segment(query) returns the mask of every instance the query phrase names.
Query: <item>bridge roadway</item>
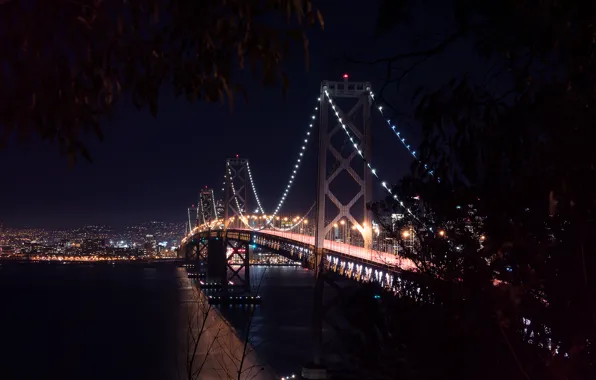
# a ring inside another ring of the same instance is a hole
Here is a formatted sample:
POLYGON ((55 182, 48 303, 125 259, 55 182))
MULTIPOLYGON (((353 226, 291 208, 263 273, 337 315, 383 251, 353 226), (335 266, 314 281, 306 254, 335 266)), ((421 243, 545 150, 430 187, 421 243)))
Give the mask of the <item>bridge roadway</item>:
MULTIPOLYGON (((357 259, 371 261, 381 265, 399 268, 403 270, 407 270, 412 271, 416 270, 415 264, 409 259, 404 258, 394 254, 352 245, 330 240, 324 240, 324 248, 330 252, 336 252, 348 257, 352 257, 357 259)), ((265 235, 276 236, 295 241, 303 244, 314 245, 314 237, 312 236, 289 232, 265 229, 256 231, 249 229, 234 228, 234 230, 238 230, 265 235)))

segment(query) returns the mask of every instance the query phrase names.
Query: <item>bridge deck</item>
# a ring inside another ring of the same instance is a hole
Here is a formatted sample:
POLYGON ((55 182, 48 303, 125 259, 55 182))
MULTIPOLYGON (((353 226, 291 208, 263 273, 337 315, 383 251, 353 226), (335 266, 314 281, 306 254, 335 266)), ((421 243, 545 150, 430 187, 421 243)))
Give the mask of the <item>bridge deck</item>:
MULTIPOLYGON (((365 260, 369 260, 380 264, 398 267, 404 270, 413 270, 416 268, 414 263, 410 260, 393 254, 365 248, 335 241, 329 240, 324 240, 324 248, 328 250, 340 253, 344 255, 365 260)), ((261 234, 277 236, 303 243, 305 244, 314 245, 314 237, 306 235, 289 232, 269 230, 260 230, 259 233, 261 234)), ((248 229, 244 230, 254 232, 248 229)))

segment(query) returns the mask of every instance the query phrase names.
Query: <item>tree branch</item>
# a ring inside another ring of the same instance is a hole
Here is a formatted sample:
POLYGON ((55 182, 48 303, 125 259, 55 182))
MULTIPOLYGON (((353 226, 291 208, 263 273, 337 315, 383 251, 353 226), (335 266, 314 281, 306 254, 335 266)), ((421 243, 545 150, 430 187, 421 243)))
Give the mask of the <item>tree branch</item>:
POLYGON ((518 368, 521 373, 527 380, 531 380, 529 376, 523 368, 521 363, 514 350, 500 323, 499 324, 499 328, 502 335, 516 363, 518 368))
POLYGON ((392 56, 381 58, 369 61, 360 60, 356 60, 346 56, 346 60, 351 63, 359 64, 374 65, 381 63, 392 63, 400 60, 419 57, 432 56, 442 51, 453 42, 463 35, 463 31, 460 31, 453 34, 434 47, 428 49, 415 52, 406 53, 402 53, 396 54, 392 56))

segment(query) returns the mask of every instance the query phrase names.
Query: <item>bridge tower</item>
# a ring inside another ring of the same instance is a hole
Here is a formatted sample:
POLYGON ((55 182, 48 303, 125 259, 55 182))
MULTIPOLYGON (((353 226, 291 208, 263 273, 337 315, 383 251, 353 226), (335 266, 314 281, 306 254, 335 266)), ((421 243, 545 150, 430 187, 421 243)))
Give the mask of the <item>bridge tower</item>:
POLYGON ((188 223, 187 228, 188 226, 188 233, 191 233, 192 229, 198 225, 200 221, 199 219, 198 208, 195 208, 194 205, 192 207, 187 208, 188 214, 188 223), (196 212, 196 217, 192 217, 194 216, 196 212))
POLYGON ((346 74, 343 82, 324 81, 321 83, 320 102, 317 199, 315 237, 315 294, 312 329, 313 339, 313 362, 302 369, 302 377, 308 379, 326 379, 326 371, 322 362, 322 323, 324 311, 323 304, 323 290, 325 281, 324 270, 324 257, 323 253, 325 237, 335 223, 346 217, 362 234, 365 248, 372 248, 372 214, 366 207, 372 199, 372 176, 365 163, 362 177, 353 169, 351 163, 359 149, 369 161, 371 154, 371 122, 370 111, 372 100, 369 94, 371 87, 370 82, 349 82, 346 74), (348 112, 339 109, 336 103, 335 108, 343 122, 357 140, 356 147, 346 158, 333 144, 332 137, 337 133, 343 133, 341 124, 337 122, 334 114, 329 122, 330 103, 327 93, 335 100, 345 98, 356 100, 356 102, 348 112), (346 205, 342 203, 329 187, 331 183, 343 171, 347 172, 359 186, 359 190, 346 205), (364 198, 363 222, 359 223, 350 211, 360 198, 364 198), (327 198, 337 207, 338 212, 334 219, 327 224, 326 219, 327 198), (330 172, 327 167, 327 155, 330 151, 337 163, 330 172))
POLYGON ((216 207, 215 199, 213 189, 212 189, 206 187, 200 191, 199 198, 198 216, 200 224, 206 224, 212 222, 218 218, 216 207))
POLYGON ((318 167, 318 186, 316 218, 315 246, 317 250, 324 248, 324 239, 335 223, 344 218, 348 219, 358 230, 362 234, 365 248, 370 249, 372 245, 372 214, 366 207, 368 203, 372 201, 372 176, 365 163, 362 178, 352 167, 351 162, 357 154, 357 150, 361 150, 367 159, 371 160, 371 121, 370 110, 372 103, 372 99, 369 94, 371 87, 370 82, 350 82, 345 74, 343 82, 323 81, 321 85, 320 98, 320 103, 318 167), (357 149, 353 150, 351 154, 345 157, 332 142, 331 138, 337 133, 343 133, 342 127, 336 120, 335 114, 329 122, 329 112, 330 104, 326 92, 334 99, 350 98, 358 100, 347 113, 336 105, 336 109, 345 125, 358 140, 357 149), (347 171, 359 186, 359 190, 347 204, 342 204, 329 186, 342 171, 347 171), (351 213, 351 209, 361 197, 364 201, 363 222, 359 223, 351 213), (326 224, 326 210, 327 198, 337 207, 338 213, 333 220, 326 224), (339 164, 329 172, 327 166, 327 155, 329 151, 339 164))
POLYGON ((239 158, 237 154, 235 158, 228 158, 226 162, 224 208, 224 229, 227 231, 230 217, 237 219, 248 212, 248 192, 249 188, 248 175, 248 159, 239 158))

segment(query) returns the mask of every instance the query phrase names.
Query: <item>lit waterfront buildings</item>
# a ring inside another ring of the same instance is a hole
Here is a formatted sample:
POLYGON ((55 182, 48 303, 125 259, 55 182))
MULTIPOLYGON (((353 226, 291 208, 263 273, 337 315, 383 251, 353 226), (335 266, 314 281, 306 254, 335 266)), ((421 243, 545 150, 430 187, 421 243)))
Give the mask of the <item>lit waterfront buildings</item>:
POLYGON ((0 232, 0 258, 12 255, 25 255, 39 257, 102 257, 106 256, 115 257, 131 257, 146 256, 167 257, 174 256, 174 248, 178 246, 180 237, 184 235, 184 223, 177 223, 150 222, 126 227, 120 231, 107 226, 94 225, 68 230, 21 229, 5 228, 0 232), (147 236, 152 236, 150 249, 146 249, 147 236))

